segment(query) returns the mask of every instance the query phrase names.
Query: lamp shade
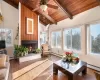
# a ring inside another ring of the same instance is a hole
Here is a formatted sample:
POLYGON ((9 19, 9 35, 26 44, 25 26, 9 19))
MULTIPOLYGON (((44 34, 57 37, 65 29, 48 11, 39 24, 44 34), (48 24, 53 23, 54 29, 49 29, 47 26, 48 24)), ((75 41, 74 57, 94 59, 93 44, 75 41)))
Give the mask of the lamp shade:
POLYGON ((48 10, 47 9, 47 5, 41 5, 40 8, 44 11, 48 10))

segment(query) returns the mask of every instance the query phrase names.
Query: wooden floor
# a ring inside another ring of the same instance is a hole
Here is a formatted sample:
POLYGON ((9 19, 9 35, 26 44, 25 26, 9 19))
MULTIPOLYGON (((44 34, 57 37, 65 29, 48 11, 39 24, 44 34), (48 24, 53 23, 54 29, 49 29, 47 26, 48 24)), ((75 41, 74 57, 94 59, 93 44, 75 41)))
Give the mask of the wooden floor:
MULTIPOLYGON (((50 67, 42 73, 36 78, 33 80, 68 80, 67 77, 68 76, 59 71, 57 76, 52 74, 53 73, 52 70, 52 66, 50 67)), ((87 73, 87 75, 83 76, 81 76, 81 74, 77 76, 77 80, 96 80, 94 73, 94 70, 88 68, 87 73)))
POLYGON ((10 65, 11 71, 12 73, 17 71, 33 63, 37 61, 40 61, 44 59, 45 58, 40 58, 38 59, 29 61, 21 63, 20 64, 18 60, 10 60, 10 65))
MULTIPOLYGON (((49 68, 42 73, 36 78, 33 80, 68 80, 66 75, 62 73, 59 71, 58 76, 52 74, 53 72, 52 73, 53 69, 52 71, 53 68, 52 67, 54 66, 50 66, 49 68)), ((81 74, 77 76, 77 80, 97 80, 95 78, 94 71, 96 71, 88 68, 87 73, 87 75, 83 76, 81 76, 81 74)), ((9 62, 11 62, 10 76, 10 79, 8 80, 11 80, 11 76, 12 70, 15 71, 19 68, 23 68, 25 66, 31 63, 33 61, 31 61, 28 63, 24 63, 23 66, 19 67, 18 64, 19 63, 15 63, 13 60, 9 62), (17 65, 17 66, 16 67, 16 65, 17 65)), ((60 59, 62 59, 56 56, 51 55, 53 56, 50 57, 48 58, 54 62, 60 59)))

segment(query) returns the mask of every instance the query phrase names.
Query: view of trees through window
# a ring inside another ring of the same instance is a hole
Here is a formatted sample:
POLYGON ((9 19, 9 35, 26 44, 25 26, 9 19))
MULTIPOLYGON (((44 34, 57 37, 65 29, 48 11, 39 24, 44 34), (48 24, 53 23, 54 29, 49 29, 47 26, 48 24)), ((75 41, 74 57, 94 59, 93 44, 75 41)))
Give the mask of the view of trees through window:
POLYGON ((43 44, 45 44, 47 41, 47 33, 45 32, 43 32, 40 34, 41 38, 40 43, 43 44))
POLYGON ((64 49, 71 49, 80 50, 81 46, 81 44, 80 40, 81 42, 80 37, 80 32, 81 34, 80 28, 75 28, 71 29, 68 29, 64 30, 64 49))
POLYGON ((56 42, 58 48, 62 47, 61 46, 61 32, 56 32, 56 40, 57 44, 56 42))
POLYGON ((64 40, 65 38, 64 43, 64 48, 67 49, 71 49, 71 29, 69 30, 65 30, 64 33, 64 40))
POLYGON ((77 29, 72 29, 72 48, 78 50, 80 50, 81 46, 80 34, 81 32, 80 28, 75 28, 77 29))
POLYGON ((90 38, 91 42, 90 40, 91 49, 91 52, 94 53, 99 53, 100 55, 100 24, 93 24, 95 25, 90 25, 90 36, 91 34, 90 38))
POLYGON ((52 38, 52 41, 51 39, 52 43, 52 47, 60 48, 61 46, 61 31, 56 31, 58 32, 52 32, 52 36, 51 34, 52 38))
MULTIPOLYGON (((82 42, 81 38, 81 34, 80 36, 81 32, 81 29, 79 28, 72 28, 68 29, 65 29, 63 32, 63 42, 64 50, 68 49, 79 50, 81 49, 81 40, 82 42)), ((98 24, 90 24, 89 28, 88 26, 88 31, 87 38, 88 42, 87 45, 89 49, 86 50, 89 50, 90 53, 96 53, 100 54, 100 23, 96 23, 98 24)), ((56 47, 57 48, 61 47, 61 31, 55 31, 57 32, 52 32, 52 33, 51 36, 52 34, 51 40, 52 38, 51 42, 52 40, 52 47, 56 47)))
POLYGON ((56 33, 54 32, 52 32, 52 46, 55 47, 56 45, 56 33))

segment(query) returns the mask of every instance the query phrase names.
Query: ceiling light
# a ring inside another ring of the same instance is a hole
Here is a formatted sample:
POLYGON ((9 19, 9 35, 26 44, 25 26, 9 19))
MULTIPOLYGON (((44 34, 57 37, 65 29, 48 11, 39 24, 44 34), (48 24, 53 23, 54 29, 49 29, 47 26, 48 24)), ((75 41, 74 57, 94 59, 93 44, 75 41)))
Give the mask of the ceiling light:
POLYGON ((47 9, 47 5, 42 5, 39 7, 43 10, 41 11, 46 11, 47 9))

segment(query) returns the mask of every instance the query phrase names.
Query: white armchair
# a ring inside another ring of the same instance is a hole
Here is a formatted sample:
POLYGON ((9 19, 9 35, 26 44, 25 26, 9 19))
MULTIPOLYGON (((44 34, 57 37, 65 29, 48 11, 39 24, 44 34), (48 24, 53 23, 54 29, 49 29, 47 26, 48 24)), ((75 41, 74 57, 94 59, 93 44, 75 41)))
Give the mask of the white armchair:
POLYGON ((51 51, 48 44, 42 44, 41 47, 42 55, 41 53, 42 57, 49 55, 50 55, 51 51))

